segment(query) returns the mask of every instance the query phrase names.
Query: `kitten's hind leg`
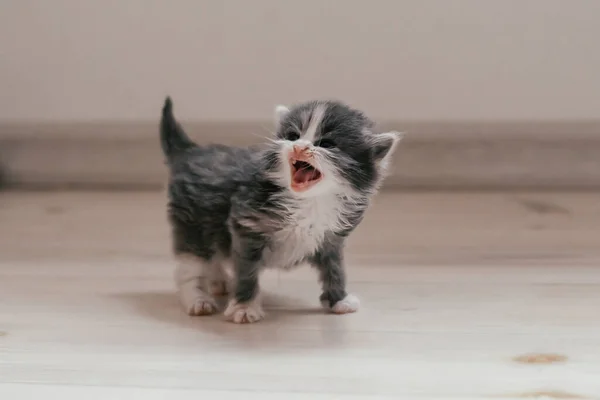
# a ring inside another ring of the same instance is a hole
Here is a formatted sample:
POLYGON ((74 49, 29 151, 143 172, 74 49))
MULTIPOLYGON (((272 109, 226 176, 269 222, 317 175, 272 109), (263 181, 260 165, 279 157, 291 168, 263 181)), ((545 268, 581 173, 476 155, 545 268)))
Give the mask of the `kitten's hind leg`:
POLYGON ((206 291, 207 272, 210 268, 210 263, 197 256, 187 253, 177 254, 177 263, 175 273, 175 282, 177 286, 179 299, 185 311, 192 316, 209 315, 214 314, 217 310, 217 304, 213 296, 206 291))

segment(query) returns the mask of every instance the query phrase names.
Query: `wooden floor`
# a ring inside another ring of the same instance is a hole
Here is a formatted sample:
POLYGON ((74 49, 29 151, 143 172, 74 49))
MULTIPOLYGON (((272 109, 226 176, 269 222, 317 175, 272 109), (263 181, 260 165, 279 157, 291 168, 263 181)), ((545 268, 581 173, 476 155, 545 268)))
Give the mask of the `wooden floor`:
POLYGON ((239 326, 224 321, 220 316, 190 318, 181 311, 173 292, 168 235, 162 195, 157 193, 0 193, 0 399, 203 399, 207 398, 276 399, 600 399, 600 193, 388 193, 381 195, 348 247, 350 290, 361 298, 363 306, 357 314, 341 316, 325 315, 319 307, 315 272, 305 268, 289 273, 264 275, 268 316, 260 324, 239 326))

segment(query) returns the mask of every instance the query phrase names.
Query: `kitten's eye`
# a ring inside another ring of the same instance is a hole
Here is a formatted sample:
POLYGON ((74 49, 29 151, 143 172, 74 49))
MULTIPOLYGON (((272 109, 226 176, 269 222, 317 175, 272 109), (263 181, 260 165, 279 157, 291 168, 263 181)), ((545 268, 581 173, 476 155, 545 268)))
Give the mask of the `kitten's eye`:
POLYGON ((294 141, 298 140, 300 136, 297 132, 294 131, 290 131, 286 133, 285 136, 287 140, 294 141))
POLYGON ((322 139, 318 142, 318 146, 324 148, 331 148, 335 147, 335 143, 333 140, 329 139, 322 139))

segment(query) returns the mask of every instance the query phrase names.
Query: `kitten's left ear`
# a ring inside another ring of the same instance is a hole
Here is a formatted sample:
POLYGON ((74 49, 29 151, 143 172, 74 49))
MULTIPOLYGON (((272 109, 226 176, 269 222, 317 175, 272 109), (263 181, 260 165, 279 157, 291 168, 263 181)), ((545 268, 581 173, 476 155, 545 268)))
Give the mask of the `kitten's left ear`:
POLYGON ((374 161, 381 167, 386 168, 397 145, 404 135, 400 132, 386 132, 388 133, 374 134, 371 137, 371 150, 374 161))
POLYGON ((275 109, 274 114, 276 127, 278 127, 285 116, 290 112, 289 108, 283 105, 279 105, 275 107, 275 109))

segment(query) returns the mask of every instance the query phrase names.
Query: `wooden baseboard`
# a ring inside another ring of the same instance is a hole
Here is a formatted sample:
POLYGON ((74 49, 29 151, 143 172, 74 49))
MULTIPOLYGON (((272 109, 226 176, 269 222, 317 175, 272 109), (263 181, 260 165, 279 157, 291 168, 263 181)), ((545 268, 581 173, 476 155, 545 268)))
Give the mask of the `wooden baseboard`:
MULTIPOLYGON (((432 189, 600 189, 600 121, 574 122, 425 122, 387 123, 383 128, 399 130, 407 133, 395 156, 392 172, 386 187, 432 189)), ((0 180, 5 186, 31 189, 56 188, 115 189, 159 189, 167 176, 159 148, 157 123, 137 123, 119 122, 91 123, 22 123, 0 124, 0 180)), ((195 123, 185 123, 188 132, 200 143, 216 142, 239 145, 256 143, 269 134, 270 123, 252 122, 231 123, 227 122, 195 123)))

